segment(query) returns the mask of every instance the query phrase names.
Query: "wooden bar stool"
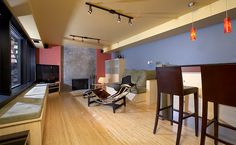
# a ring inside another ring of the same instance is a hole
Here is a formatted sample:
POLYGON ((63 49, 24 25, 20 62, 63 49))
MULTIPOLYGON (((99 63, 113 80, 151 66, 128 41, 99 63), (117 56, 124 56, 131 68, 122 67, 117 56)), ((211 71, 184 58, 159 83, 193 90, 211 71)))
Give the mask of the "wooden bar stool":
POLYGON ((207 136, 214 139, 216 145, 218 144, 218 141, 223 143, 226 144, 233 144, 219 138, 218 135, 218 127, 220 126, 235 130, 236 130, 236 128, 232 126, 219 122, 219 104, 227 105, 231 106, 236 107, 236 95, 235 91, 236 87, 236 64, 227 64, 223 65, 218 64, 220 65, 209 65, 201 66, 202 83, 203 103, 202 123, 201 140, 201 145, 204 145, 206 136, 207 136), (208 101, 213 102, 214 104, 214 118, 208 123, 207 123, 208 101), (214 124, 214 135, 211 135, 207 133, 206 132, 207 127, 212 124, 213 122, 214 124))
POLYGON ((180 145, 180 140, 182 128, 182 123, 184 118, 185 119, 192 116, 195 117, 195 135, 198 136, 198 88, 196 87, 184 87, 183 85, 181 67, 176 67, 173 66, 169 67, 158 67, 156 68, 157 82, 157 93, 157 100, 156 115, 153 133, 155 134, 156 132, 157 127, 159 118, 159 115, 161 118, 160 112, 166 109, 170 109, 172 114, 171 115, 171 124, 172 126, 173 122, 178 124, 178 129, 177 134, 176 145, 180 145), (195 113, 191 114, 184 112, 184 95, 194 94, 194 107, 195 113), (166 107, 160 109, 161 93, 170 94, 170 105, 166 107), (174 110, 173 107, 173 95, 178 95, 179 97, 179 110, 174 110), (179 113, 178 121, 173 120, 173 111, 178 111, 179 113))

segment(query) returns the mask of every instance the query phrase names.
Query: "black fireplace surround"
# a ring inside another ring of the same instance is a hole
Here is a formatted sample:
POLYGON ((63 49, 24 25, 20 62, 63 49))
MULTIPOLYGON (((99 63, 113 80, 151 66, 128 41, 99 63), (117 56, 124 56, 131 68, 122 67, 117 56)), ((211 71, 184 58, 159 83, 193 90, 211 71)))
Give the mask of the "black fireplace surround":
POLYGON ((80 90, 89 89, 89 79, 87 78, 81 78, 79 79, 72 79, 72 90, 80 90))

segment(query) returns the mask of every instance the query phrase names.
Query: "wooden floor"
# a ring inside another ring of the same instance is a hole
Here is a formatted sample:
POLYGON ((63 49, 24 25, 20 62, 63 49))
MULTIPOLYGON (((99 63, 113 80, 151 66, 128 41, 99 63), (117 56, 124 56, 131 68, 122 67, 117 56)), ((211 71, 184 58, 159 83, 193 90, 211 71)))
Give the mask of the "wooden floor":
MULTIPOLYGON (((156 134, 154 135, 152 132, 154 122, 155 110, 155 106, 148 107, 141 104, 128 104, 126 108, 119 109, 116 114, 112 114, 112 109, 108 106, 95 106, 87 107, 87 101, 81 97, 74 97, 69 93, 63 93, 60 95, 49 95, 48 97, 47 112, 43 145, 174 145, 176 137, 177 125, 171 126, 169 122, 161 120, 156 134)), ((181 145, 198 145, 199 143, 200 137, 195 137, 194 133, 194 129, 185 125, 183 129, 181 140, 181 145)), ((206 145, 210 145, 214 143, 211 139, 207 140, 206 145)))

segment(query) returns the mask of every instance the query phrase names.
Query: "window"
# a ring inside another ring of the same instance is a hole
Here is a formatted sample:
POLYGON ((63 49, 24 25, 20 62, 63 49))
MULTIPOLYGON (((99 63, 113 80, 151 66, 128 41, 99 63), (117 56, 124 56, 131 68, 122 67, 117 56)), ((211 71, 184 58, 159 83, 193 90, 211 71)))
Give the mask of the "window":
POLYGON ((21 39, 22 39, 21 37, 16 31, 12 25, 11 27, 11 88, 17 87, 17 86, 21 85, 21 39))

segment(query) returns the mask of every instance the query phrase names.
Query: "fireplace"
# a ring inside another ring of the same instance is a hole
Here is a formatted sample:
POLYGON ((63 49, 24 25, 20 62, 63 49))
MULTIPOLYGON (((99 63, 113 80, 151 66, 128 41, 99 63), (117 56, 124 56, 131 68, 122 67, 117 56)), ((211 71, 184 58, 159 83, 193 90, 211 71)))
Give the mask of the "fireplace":
POLYGON ((72 90, 80 90, 89 89, 89 79, 87 78, 81 78, 79 79, 72 79, 72 90))

